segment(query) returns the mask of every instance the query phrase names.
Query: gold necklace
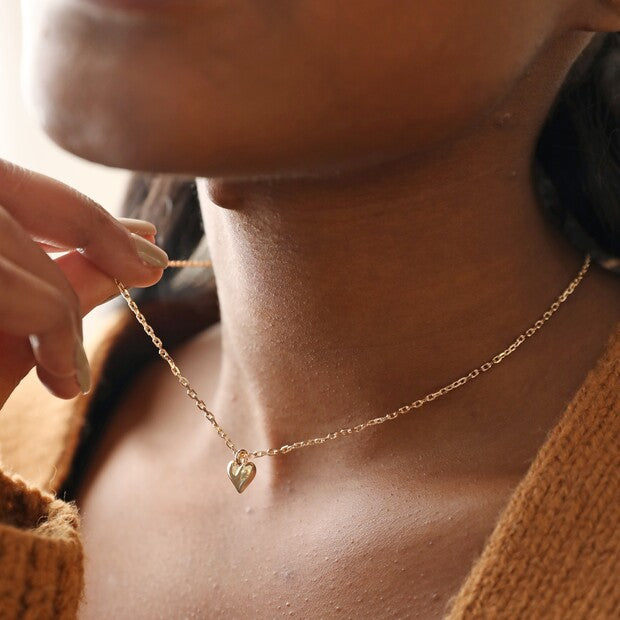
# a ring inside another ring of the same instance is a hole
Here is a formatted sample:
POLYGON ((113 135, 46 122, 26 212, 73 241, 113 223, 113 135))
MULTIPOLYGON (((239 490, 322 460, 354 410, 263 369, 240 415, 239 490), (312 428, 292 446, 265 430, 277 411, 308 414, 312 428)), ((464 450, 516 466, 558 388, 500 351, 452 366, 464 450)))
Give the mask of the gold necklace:
MULTIPOLYGON (((577 275, 537 321, 515 339, 508 347, 468 373, 436 391, 381 417, 377 417, 348 428, 343 428, 325 435, 272 448, 250 452, 244 449, 238 449, 233 441, 218 423, 215 417, 182 374, 180 370, 140 311, 122 282, 115 280, 121 294, 138 321, 157 349, 159 354, 168 364, 172 373, 185 389, 188 397, 193 400, 197 408, 214 427, 227 446, 234 453, 234 459, 229 462, 227 468, 228 476, 239 493, 244 491, 256 475, 256 466, 249 458, 257 459, 266 456, 274 456, 287 453, 304 447, 321 444, 340 437, 360 432, 370 427, 392 420, 440 397, 472 380, 501 362, 512 353, 528 338, 534 335, 554 314, 579 285, 589 268, 592 259, 588 253, 577 275)), ((211 267, 211 261, 178 260, 169 262, 168 267, 211 267)))

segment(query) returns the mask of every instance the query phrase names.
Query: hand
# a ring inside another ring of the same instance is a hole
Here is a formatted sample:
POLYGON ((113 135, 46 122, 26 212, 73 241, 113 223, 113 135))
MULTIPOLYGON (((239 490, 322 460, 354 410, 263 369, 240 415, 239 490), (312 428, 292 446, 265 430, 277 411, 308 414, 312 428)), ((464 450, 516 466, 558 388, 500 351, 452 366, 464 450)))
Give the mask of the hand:
POLYGON ((128 286, 150 287, 160 279, 167 261, 167 255, 152 243, 156 229, 150 223, 134 220, 117 220, 91 200, 59 182, 0 160, 0 407, 31 368, 36 365, 38 377, 51 392, 61 398, 71 398, 89 389, 90 373, 82 345, 82 317, 95 307, 119 293, 113 278, 118 278, 128 286), (55 261, 48 255, 50 251, 68 251, 55 261))

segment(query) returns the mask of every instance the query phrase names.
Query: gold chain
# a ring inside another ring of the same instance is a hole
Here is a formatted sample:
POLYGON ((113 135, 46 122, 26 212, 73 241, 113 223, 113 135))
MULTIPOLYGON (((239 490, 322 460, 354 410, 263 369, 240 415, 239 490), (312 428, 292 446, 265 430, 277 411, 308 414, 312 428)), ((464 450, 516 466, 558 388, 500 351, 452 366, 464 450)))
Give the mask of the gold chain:
POLYGON ((208 268, 212 266, 212 262, 209 260, 168 260, 168 267, 176 268, 189 267, 201 267, 208 268))
MULTIPOLYGON (((238 448, 230 437, 219 424, 215 417, 184 376, 131 297, 127 289, 122 282, 115 280, 121 294, 138 321, 157 349, 159 354, 168 364, 173 374, 197 407, 214 427, 227 446, 235 455, 235 460, 229 463, 228 474, 238 491, 242 492, 255 476, 255 466, 248 459, 283 454, 305 447, 321 444, 339 437, 353 434, 397 418, 438 398, 476 378, 501 362, 538 331, 555 313, 582 281, 591 264, 591 258, 588 253, 577 275, 537 321, 515 339, 508 347, 465 375, 413 402, 403 406, 383 416, 374 418, 351 427, 343 428, 325 435, 263 450, 250 451, 238 448)), ((178 260, 169 262, 169 267, 211 267, 211 261, 178 260)))

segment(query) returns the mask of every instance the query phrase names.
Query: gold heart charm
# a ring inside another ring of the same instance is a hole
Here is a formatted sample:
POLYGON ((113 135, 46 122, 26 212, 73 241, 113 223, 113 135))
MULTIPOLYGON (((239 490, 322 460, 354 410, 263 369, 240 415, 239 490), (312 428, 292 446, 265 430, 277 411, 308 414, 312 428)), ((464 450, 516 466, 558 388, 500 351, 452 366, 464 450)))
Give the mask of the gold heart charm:
POLYGON ((235 460, 233 460, 228 463, 227 471, 230 479, 238 492, 242 493, 252 481, 256 474, 256 465, 252 462, 239 463, 235 460))

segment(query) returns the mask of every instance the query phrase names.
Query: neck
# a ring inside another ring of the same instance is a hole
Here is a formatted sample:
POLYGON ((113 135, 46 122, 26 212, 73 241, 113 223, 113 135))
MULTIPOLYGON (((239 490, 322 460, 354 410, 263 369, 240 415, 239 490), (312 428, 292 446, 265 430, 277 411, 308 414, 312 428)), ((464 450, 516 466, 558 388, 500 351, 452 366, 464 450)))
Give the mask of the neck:
MULTIPOLYGON (((584 258, 544 221, 530 182, 533 143, 544 114, 515 117, 502 111, 476 133, 421 158, 402 160, 364 171, 333 177, 262 182, 200 181, 200 195, 221 307, 222 359, 219 386, 213 408, 237 435, 239 445, 252 449, 272 447, 317 436, 391 412, 460 377, 500 351, 541 315, 577 272, 584 258)), ((471 427, 488 424, 488 419, 477 419, 452 396, 414 415, 427 421, 442 413, 456 429, 466 416, 471 427)), ((338 440, 343 451, 378 449, 377 432, 367 431, 373 438, 338 440)), ((380 433, 387 443, 404 431, 401 422, 388 422, 380 433)), ((478 396, 491 387, 490 372, 472 388, 458 388, 478 396)), ((293 457, 278 460, 282 467, 293 467, 293 457)), ((525 348, 514 355, 528 356, 525 348)))

